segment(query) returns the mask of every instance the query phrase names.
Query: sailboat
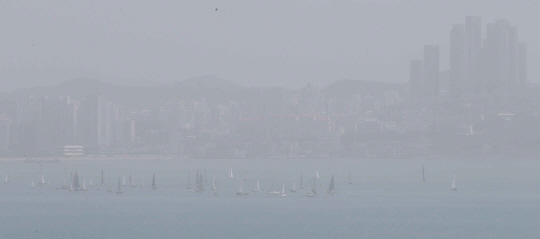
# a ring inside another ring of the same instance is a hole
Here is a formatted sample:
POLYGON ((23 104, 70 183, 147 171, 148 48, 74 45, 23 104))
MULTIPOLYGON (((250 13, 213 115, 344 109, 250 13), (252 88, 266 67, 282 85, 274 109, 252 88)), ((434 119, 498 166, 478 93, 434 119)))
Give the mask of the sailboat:
POLYGON ((92 177, 93 179, 92 175, 89 181, 89 187, 92 187, 93 186, 92 177))
POLYGON ((315 196, 315 192, 314 194, 311 187, 312 186, 312 182, 310 180, 309 189, 308 187, 308 192, 306 193, 306 197, 313 197, 315 196))
POLYGON ((157 189, 157 187, 155 181, 155 173, 153 174, 152 185, 152 189, 155 189, 153 190, 157 189))
POLYGON ((112 192, 112 185, 111 180, 111 176, 109 173, 108 178, 108 187, 107 192, 110 193, 112 192))
POLYGON ((238 195, 248 195, 248 192, 245 192, 244 189, 244 180, 240 179, 240 184, 239 191, 235 194, 238 195))
POLYGON ((318 171, 316 171, 316 178, 319 179, 320 177, 318 171))
POLYGON ((134 179, 130 173, 130 178, 129 176, 130 180, 130 186, 132 187, 136 187, 136 185, 134 181, 134 179))
POLYGON ((300 189, 303 189, 304 188, 303 181, 303 176, 301 173, 300 182, 300 189))
POLYGON ((144 187, 145 185, 145 180, 144 176, 142 176, 141 187, 144 187))
POLYGON ((32 177, 31 183, 31 187, 34 188, 35 186, 35 184, 33 179, 32 177))
POLYGON ((259 180, 256 180, 256 189, 252 191, 255 192, 260 192, 261 190, 260 189, 259 180))
POLYGON ((457 190, 456 183, 456 177, 454 174, 454 176, 451 187, 452 187, 452 190, 456 191, 457 190))
POLYGON ((334 185, 334 174, 331 179, 330 185, 328 190, 328 194, 333 194, 335 192, 334 185))
POLYGON ((6 171, 5 177, 4 184, 8 184, 9 182, 9 176, 7 172, 6 171))
POLYGON ((44 177, 45 176, 41 175, 41 179, 39 183, 41 185, 47 184, 46 183, 44 179, 44 177))
POLYGON ((116 192, 118 194, 122 194, 123 192, 121 189, 122 184, 121 181, 122 177, 119 177, 118 186, 118 188, 116 192))
POLYGON ((79 180, 78 178, 78 174, 76 170, 75 173, 73 175, 72 181, 70 187, 70 191, 76 191, 80 190, 79 180))
POLYGON ((353 184, 352 181, 352 177, 350 172, 349 175, 348 182, 350 185, 353 184))
POLYGON ((422 178, 424 182, 425 180, 425 174, 424 165, 422 165, 422 178))
POLYGON ((233 175, 232 166, 229 171, 229 178, 233 178, 233 175))
POLYGON ((86 179, 83 179, 83 183, 82 190, 84 191, 88 191, 86 187, 85 180, 86 179))
POLYGON ((285 183, 283 183, 282 192, 281 190, 281 195, 279 196, 283 197, 286 197, 287 195, 285 192, 285 183))
POLYGON ((104 186, 105 185, 104 178, 104 170, 102 170, 101 179, 101 186, 104 186))
POLYGON ((290 192, 296 192, 297 190, 296 189, 296 185, 294 180, 292 184, 292 189, 290 189, 290 192))
POLYGON ((126 178, 127 177, 123 176, 122 186, 126 186, 126 178))
POLYGON ((207 183, 208 182, 207 178, 208 180, 207 176, 207 172, 205 168, 204 175, 204 183, 207 183))
POLYGON ((212 185, 213 195, 217 196, 217 191, 215 177, 213 173, 212 176, 212 185))

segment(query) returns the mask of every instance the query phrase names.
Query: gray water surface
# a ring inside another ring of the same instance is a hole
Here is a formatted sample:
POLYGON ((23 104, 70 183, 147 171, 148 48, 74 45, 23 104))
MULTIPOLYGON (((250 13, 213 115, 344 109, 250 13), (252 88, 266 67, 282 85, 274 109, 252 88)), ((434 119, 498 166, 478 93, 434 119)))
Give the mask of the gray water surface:
POLYGON ((293 159, 217 159, 213 160, 79 160, 50 163, 0 162, 0 172, 9 174, 11 183, 0 185, 0 238, 127 238, 131 239, 146 238, 534 238, 540 235, 540 186, 540 162, 531 160, 417 160, 293 159), (73 192, 54 188, 61 186, 63 173, 77 170, 81 181, 85 178, 89 190, 73 192), (106 193, 107 186, 99 186, 103 169, 106 183, 110 173, 115 191, 119 177, 133 175, 138 187, 123 187, 124 194, 106 193), (262 190, 281 190, 282 184, 286 185, 287 197, 262 192, 241 196, 235 196, 240 180, 245 177, 245 190, 250 191, 255 188, 255 179, 260 180, 262 190), (196 170, 202 173, 206 170, 208 182, 204 193, 186 191, 188 172, 193 184, 196 170), (319 193, 314 199, 305 196, 309 179, 313 177, 319 172, 319 193), (301 173, 306 187, 295 193, 288 192, 294 179, 298 187, 301 173), (329 196, 326 192, 331 175, 335 176, 337 192, 329 196), (216 178, 219 196, 214 196, 210 191, 212 173, 216 178), (40 164, 46 181, 50 182, 51 189, 37 184, 41 174, 40 164), (157 191, 150 188, 152 173, 156 173, 157 191), (458 191, 452 191, 450 185, 456 174, 458 191), (235 178, 228 178, 228 171, 232 166, 235 178), (422 165, 425 166, 426 181, 422 181, 422 165), (35 189, 29 185, 32 179, 37 183, 35 189), (140 186, 144 175, 146 187, 140 186), (350 172, 353 184, 347 183, 350 172), (91 177, 94 187, 88 186, 91 177))

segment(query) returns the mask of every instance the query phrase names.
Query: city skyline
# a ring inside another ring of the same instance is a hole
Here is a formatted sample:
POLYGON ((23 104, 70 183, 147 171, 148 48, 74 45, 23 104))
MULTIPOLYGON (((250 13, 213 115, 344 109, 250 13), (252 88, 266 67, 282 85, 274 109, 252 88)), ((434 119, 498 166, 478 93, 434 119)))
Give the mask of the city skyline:
MULTIPOLYGON (((235 1, 224 3, 212 1, 201 3, 143 3, 126 6, 112 2, 107 7, 91 6, 87 3, 63 4, 59 2, 23 4, 14 2, 5 5, 0 14, 6 37, 0 40, 0 45, 5 45, 0 52, 0 81, 5 91, 42 85, 52 85, 75 78, 90 78, 121 85, 150 86, 203 75, 214 75, 250 87, 282 86, 289 88, 299 88, 309 83, 323 86, 340 79, 357 79, 388 82, 407 82, 409 59, 421 56, 423 44, 440 45, 441 71, 449 68, 449 25, 463 21, 464 16, 481 16, 484 23, 503 18, 519 26, 520 36, 528 42, 530 65, 538 64, 539 52, 535 43, 540 41, 540 36, 534 32, 535 26, 529 19, 535 15, 534 10, 540 3, 533 1, 521 1, 510 4, 505 1, 446 1, 346 1, 329 6, 326 2, 291 1, 284 4, 235 1), (143 22, 134 17, 139 13, 154 17, 143 22), (266 20, 280 14, 280 20, 270 23, 266 20), (249 16, 250 22, 242 21, 249 16), (296 18, 301 13, 304 19, 296 18), (12 36, 19 36, 15 42, 12 36)), ((539 73, 532 67, 529 71, 529 81, 535 83, 539 73)))

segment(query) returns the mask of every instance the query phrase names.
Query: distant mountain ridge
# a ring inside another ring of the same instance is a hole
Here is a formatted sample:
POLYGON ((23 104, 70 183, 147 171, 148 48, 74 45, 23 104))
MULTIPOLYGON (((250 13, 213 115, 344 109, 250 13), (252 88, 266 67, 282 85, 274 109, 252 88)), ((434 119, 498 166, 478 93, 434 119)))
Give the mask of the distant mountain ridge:
POLYGON ((363 95, 379 96, 380 95, 387 91, 395 91, 402 92, 406 89, 407 83, 388 83, 371 81, 363 80, 354 80, 345 79, 336 81, 329 85, 325 87, 321 88, 321 93, 329 97, 342 98, 349 98, 354 95, 358 94, 363 95))
MULTIPOLYGON (((213 76, 207 75, 205 76, 195 77, 155 87, 127 86, 112 84, 93 79, 81 78, 66 81, 56 85, 27 88, 17 90, 3 94, 7 97, 14 97, 19 98, 33 95, 38 96, 70 95, 73 99, 82 99, 90 95, 103 94, 112 101, 125 106, 143 107, 154 107, 166 102, 172 102, 184 100, 199 100, 203 98, 210 103, 215 103, 220 102, 224 103, 234 100, 240 101, 252 99, 253 95, 249 93, 251 88, 240 85, 228 80, 223 79, 213 76)), ((349 97, 355 94, 367 95, 365 94, 377 95, 389 90, 403 90, 406 84, 395 84, 357 80, 338 80, 327 86, 321 88, 321 93, 329 97, 335 97, 340 98, 349 97)))

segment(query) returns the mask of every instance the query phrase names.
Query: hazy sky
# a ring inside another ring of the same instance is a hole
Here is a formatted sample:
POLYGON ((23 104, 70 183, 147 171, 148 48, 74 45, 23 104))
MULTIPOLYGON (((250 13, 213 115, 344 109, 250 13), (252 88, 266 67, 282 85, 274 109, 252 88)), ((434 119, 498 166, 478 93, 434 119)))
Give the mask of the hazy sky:
POLYGON ((0 91, 7 91, 22 87, 53 84, 73 78, 86 77, 119 84, 140 85, 151 85, 210 74, 248 86, 275 86, 298 87, 310 82, 323 86, 337 79, 362 79, 393 82, 407 82, 410 58, 421 58, 423 44, 439 44, 441 48, 441 69, 448 69, 449 32, 453 23, 462 23, 466 15, 480 15, 484 24, 498 18, 506 18, 519 28, 520 39, 529 43, 529 81, 535 82, 540 73, 534 66, 540 63, 538 23, 540 20, 540 1, 450 0, 446 1, 426 0, 422 1, 374 0, 340 1, 294 0, 275 1, 265 0, 247 0, 115 1, 83 1, 1 0, 0 5, 0 91))

